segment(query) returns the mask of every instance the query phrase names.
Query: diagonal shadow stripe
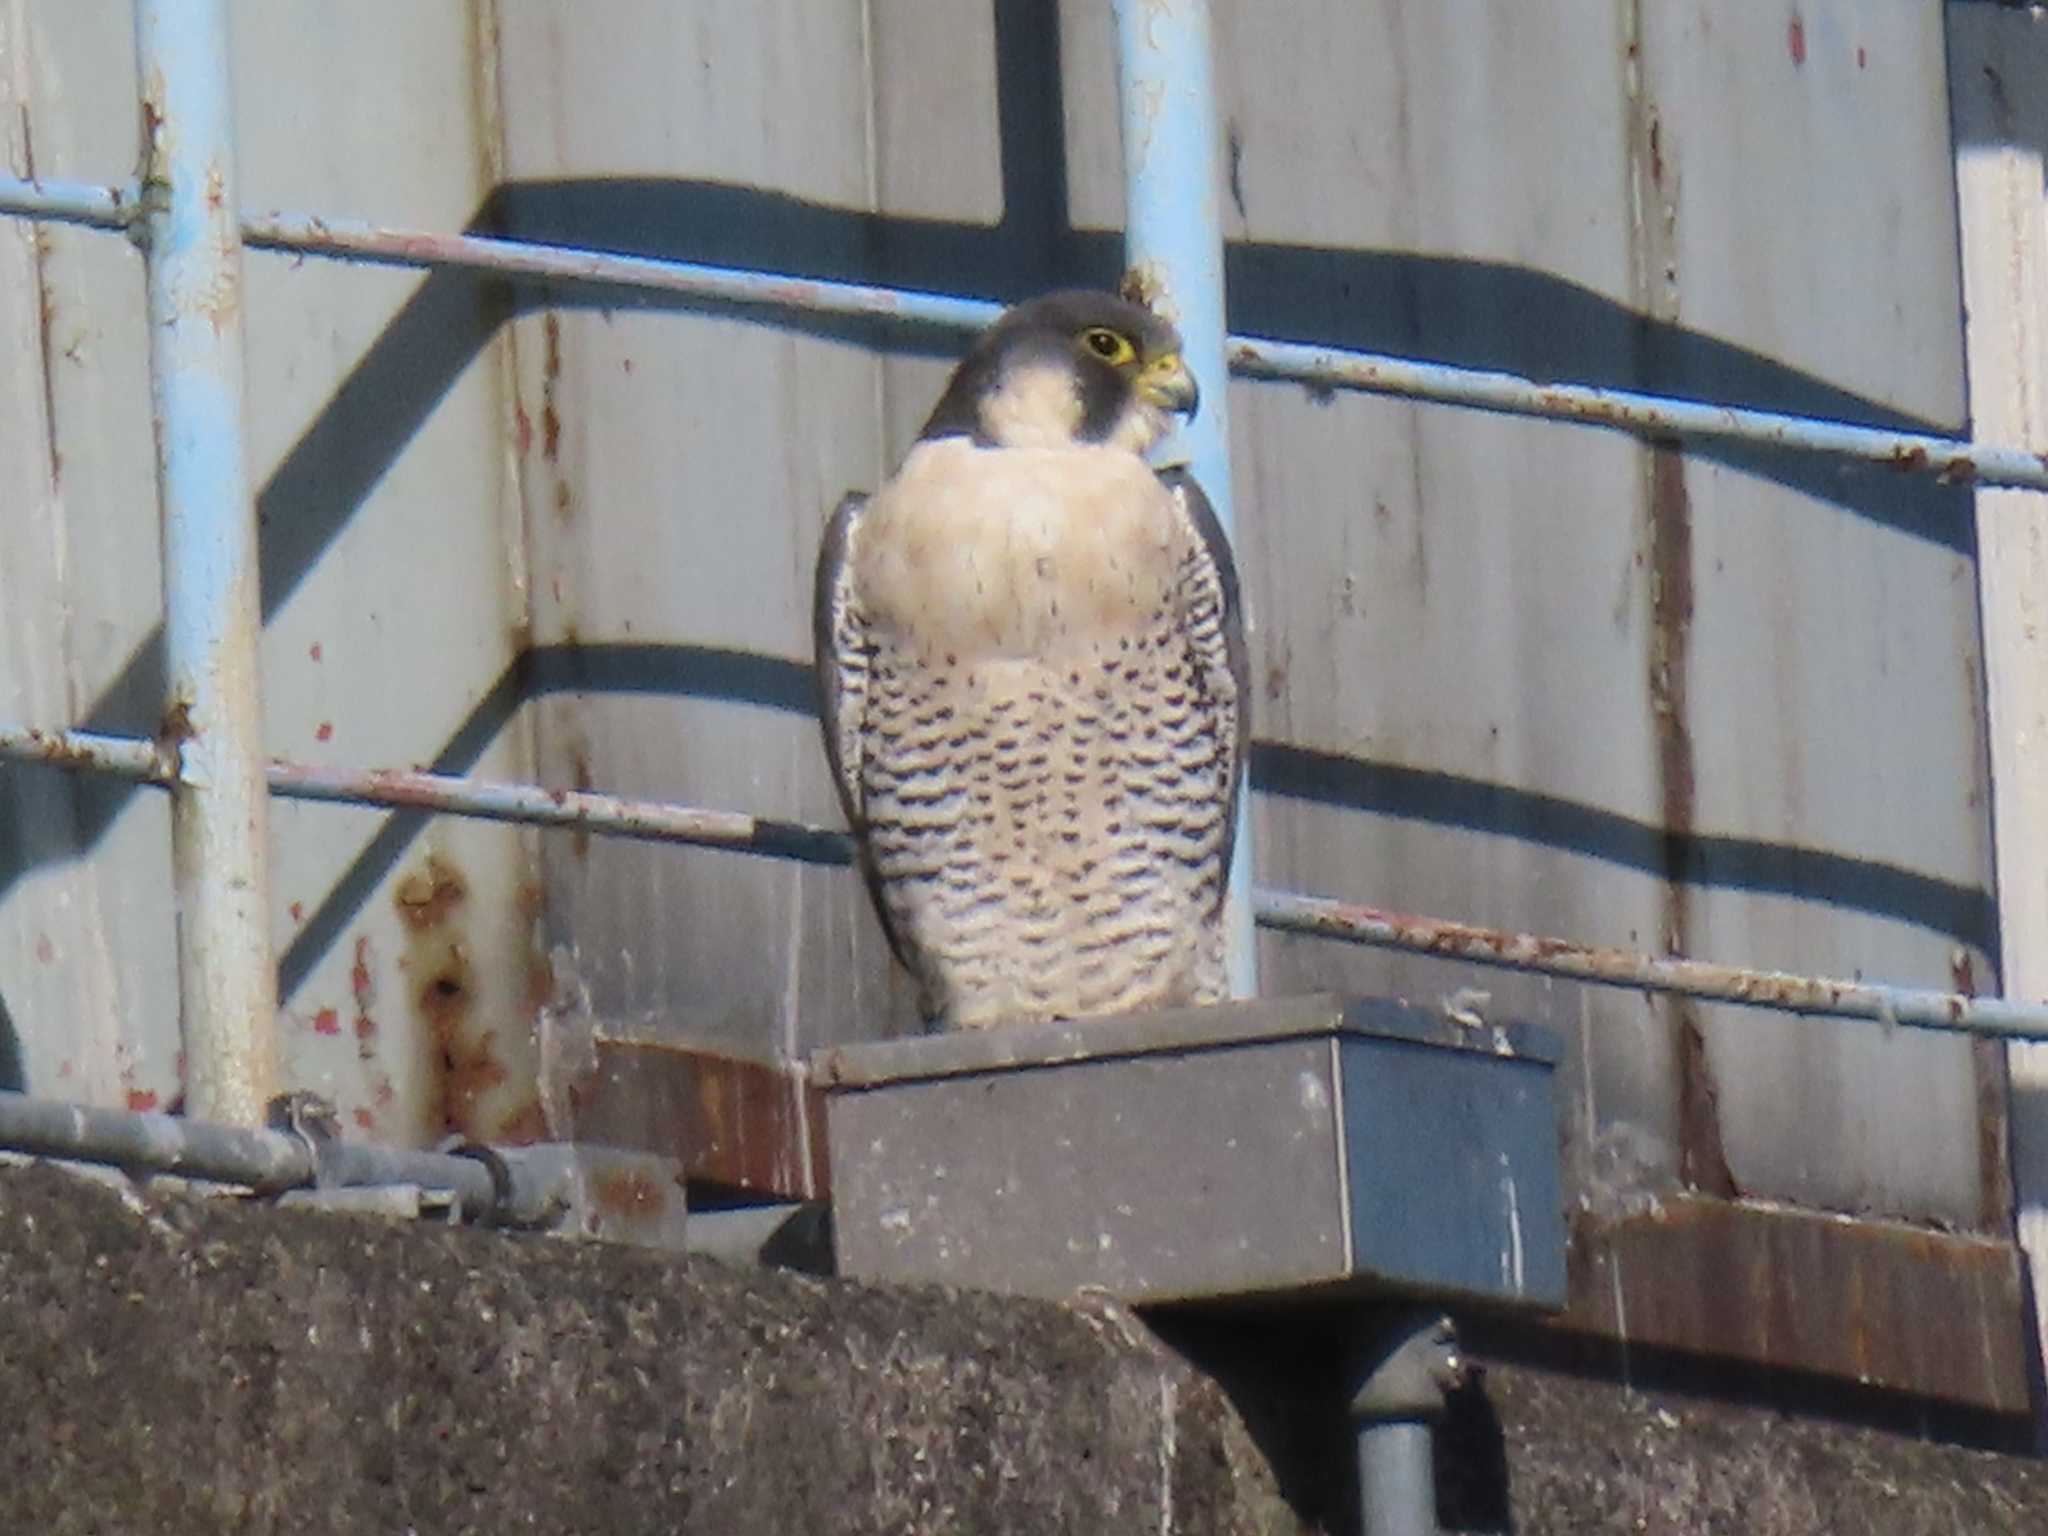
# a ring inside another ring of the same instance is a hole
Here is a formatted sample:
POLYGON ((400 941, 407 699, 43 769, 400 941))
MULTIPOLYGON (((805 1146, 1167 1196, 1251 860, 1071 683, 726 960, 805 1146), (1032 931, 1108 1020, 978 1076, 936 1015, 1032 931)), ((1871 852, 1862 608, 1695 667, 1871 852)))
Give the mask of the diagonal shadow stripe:
MULTIPOLYGON (((1035 0, 997 0, 997 97, 1004 218, 993 226, 898 218, 823 206, 741 185, 627 178, 512 183, 491 193, 467 229, 623 252, 1013 299, 1066 283, 1113 283, 1121 259, 1118 235, 1069 226, 1057 12, 1035 0)), ((1599 294, 1539 271, 1461 258, 1253 243, 1229 247, 1230 323, 1239 331, 1822 416, 1869 425, 1941 432, 1953 426, 1906 415, 1748 349, 1643 317, 1599 294)), ((892 351, 938 356, 958 351, 957 337, 863 320, 775 315, 631 290, 567 289, 444 268, 424 278, 258 494, 265 619, 296 591, 449 388, 508 319, 537 308, 689 310, 739 314, 892 351)), ((1794 453, 1718 445, 1693 451, 1826 500, 1886 527, 1974 555, 1967 489, 1794 453)), ((583 647, 579 688, 725 697, 759 693, 794 709, 790 684, 729 653, 721 671, 685 670, 656 685, 662 666, 613 647, 583 647)), ((123 783, 75 780, 71 840, 60 852, 0 815, 0 895, 38 863, 93 848, 134 790, 123 783)), ((572 665, 543 651, 513 662, 435 759, 443 771, 462 772, 524 699, 572 685, 548 669, 572 665)), ((81 722, 97 732, 154 735, 165 691, 161 631, 140 645, 81 722)), ((1851 905, 1846 880, 1818 879, 1807 865, 1747 863, 1732 848, 1689 855, 1688 876, 1774 881, 1851 905)), ((1908 883, 1887 896, 1905 919, 1983 943, 1963 896, 1940 898, 1908 883)), ((286 955, 296 975, 332 934, 309 924, 286 955)), ((1605 823, 1581 829, 1615 851, 1635 844, 1605 823)), ((1564 825, 1523 808, 1502 812, 1508 825, 1564 825)))
MULTIPOLYGON (((1667 834, 1663 827, 1570 800, 1437 771, 1414 769, 1263 740, 1254 743, 1250 781, 1257 792, 1520 840, 1660 876, 1675 862, 1688 882, 1702 887, 1769 893, 1905 922, 1996 954, 1996 907, 1988 891, 1884 863, 1825 851, 1732 836, 1667 834)), ((810 667, 806 662, 730 648, 624 642, 536 647, 507 670, 465 719, 433 766, 438 773, 467 773, 524 703, 557 694, 645 695, 736 702, 809 717, 814 709, 810 667)), ((391 813, 286 949, 280 963, 280 994, 289 998, 400 860, 429 817, 421 812, 391 813)))
POLYGON ((1725 835, 1668 833, 1662 826, 1563 798, 1440 772, 1388 764, 1264 740, 1253 745, 1252 787, 1266 794, 1516 839, 1662 877, 1674 866, 1691 885, 1785 896, 1902 921, 1997 954, 1998 926, 1995 899, 1981 887, 1946 880, 1895 865, 1817 849, 1725 835))

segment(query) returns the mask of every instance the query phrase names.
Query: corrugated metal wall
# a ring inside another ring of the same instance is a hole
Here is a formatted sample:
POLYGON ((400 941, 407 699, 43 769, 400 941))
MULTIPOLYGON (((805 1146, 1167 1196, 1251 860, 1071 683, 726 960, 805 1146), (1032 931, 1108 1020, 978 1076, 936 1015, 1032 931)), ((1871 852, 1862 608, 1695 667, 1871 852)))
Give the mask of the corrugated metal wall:
MULTIPOLYGON (((1986 986, 1994 931, 1969 503, 1962 490, 1733 450, 1693 456, 1587 430, 1245 383, 1232 399, 1243 561, 1256 623, 1260 878, 1380 904, 1733 961, 1947 986, 1960 970, 1986 986)), ((944 340, 834 322, 791 328, 584 291, 556 303, 477 281, 250 256, 252 467, 264 489, 269 735, 278 752, 332 763, 426 763, 822 821, 835 817, 808 708, 807 578, 818 527, 843 488, 872 485, 905 445, 945 372, 944 340)), ((1371 3, 1304 6, 1283 27, 1253 4, 1221 6, 1235 329, 1872 421, 1957 430, 1965 411, 1941 12, 1906 0, 1808 0, 1799 7, 1371 3)), ((617 0, 596 20, 525 0, 331 7, 274 1, 237 8, 243 182, 248 203, 1007 297, 1116 274, 1121 203, 1107 6, 617 0)), ((910 1006, 846 871, 308 806, 275 818, 291 1069, 381 1136, 530 1128, 534 1017, 547 997, 583 991, 605 1028, 780 1053, 906 1026, 910 1006)), ((2000 1199, 1967 1042, 1679 1004, 1268 937, 1265 989, 1492 990, 1495 1005, 1558 1024, 1572 1042, 1573 1179, 1594 1203, 1661 1181, 1978 1226, 2000 1199)), ((148 729, 156 578, 138 261, 117 239, 0 228, 1 714, 148 729)), ((30 1088, 104 1099, 172 1091, 176 1037, 162 809, 152 800, 11 769, 0 783, 0 984, 30 1088)), ((86 179, 126 174, 135 148, 126 0, 0 0, 0 138, 15 169, 86 179)))

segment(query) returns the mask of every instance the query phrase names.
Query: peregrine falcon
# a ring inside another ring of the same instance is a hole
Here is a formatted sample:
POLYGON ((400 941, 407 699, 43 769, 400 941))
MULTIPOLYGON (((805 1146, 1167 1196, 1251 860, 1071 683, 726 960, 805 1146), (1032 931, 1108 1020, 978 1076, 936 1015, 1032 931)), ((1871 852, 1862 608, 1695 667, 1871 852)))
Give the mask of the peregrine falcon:
POLYGON ((927 1019, 955 1030, 1213 1001, 1227 997, 1221 911, 1246 754, 1248 687, 1243 623, 1231 551, 1206 496, 1183 470, 1155 471, 1146 458, 1177 412, 1193 414, 1198 397, 1174 328, 1145 309, 1103 292, 1059 292, 1010 309, 967 352, 900 468, 872 497, 848 495, 828 524, 817 565, 814 622, 820 706, 828 757, 878 911, 896 954, 918 980, 927 1019))

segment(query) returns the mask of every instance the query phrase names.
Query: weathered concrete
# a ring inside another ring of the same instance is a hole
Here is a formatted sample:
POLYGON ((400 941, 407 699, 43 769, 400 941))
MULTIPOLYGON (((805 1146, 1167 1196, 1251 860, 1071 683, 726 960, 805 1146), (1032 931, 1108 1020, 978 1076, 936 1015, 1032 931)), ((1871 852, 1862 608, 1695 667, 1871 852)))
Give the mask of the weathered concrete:
MULTIPOLYGON (((881 1288, 666 1258, 632 1249, 180 1198, 138 1200, 54 1167, 0 1168, 0 1532, 75 1533, 586 1533, 1031 1533, 1151 1532, 1299 1536, 1308 1528, 1275 1487, 1314 1523, 1344 1529, 1343 1339, 1358 1314, 1319 1309, 1261 1321, 1223 1314, 1162 1321, 1163 1330, 1234 1387, 1250 1433, 1209 1375, 1163 1350, 1127 1315, 928 1288, 881 1288)), ((1484 1366, 1440 1434, 1439 1494, 1449 1529, 1534 1536, 1622 1532, 1669 1536, 2031 1536, 2048 1528, 2048 1463, 1852 1422, 1874 1408, 1808 1385, 1799 1413, 1739 1400, 1744 1391, 1634 1390, 1593 1375, 1508 1361, 1474 1328, 1484 1366)))
MULTIPOLYGON (((1981 1447, 2023 1445, 2029 1429, 2022 1418, 1969 1414, 1812 1378, 1795 1378, 1641 1351, 1626 1360, 1537 1326, 1467 1318, 1462 1332, 1476 1369, 1438 1431, 1438 1496, 1446 1530, 1493 1536, 1956 1536, 2037 1536, 2048 1531, 2048 1461, 1981 1447)), ((1357 1336, 1366 1314, 1322 1307, 1256 1318, 1220 1312, 1161 1320, 1165 1334, 1228 1386, 1290 1499, 1308 1518, 1332 1530, 1353 1529, 1345 1426, 1347 1336, 1357 1336)))
POLYGON ((1551 1371, 1503 1365, 1487 1369, 1482 1388, 1502 1428, 1514 1536, 1578 1536, 1590 1532, 1633 1532, 1648 1536, 2033 1536, 2048 1530, 2048 1463, 1856 1425, 1669 1392, 1642 1392, 1551 1371))
POLYGON ((933 1290, 886 1290, 674 1259, 622 1248, 183 1199, 138 1202, 54 1168, 0 1169, 0 1530, 44 1533, 368 1533, 645 1532, 775 1536, 788 1532, 1094 1533, 1114 1530, 1276 1536, 1298 1531, 1218 1389, 1114 1316, 933 1290))

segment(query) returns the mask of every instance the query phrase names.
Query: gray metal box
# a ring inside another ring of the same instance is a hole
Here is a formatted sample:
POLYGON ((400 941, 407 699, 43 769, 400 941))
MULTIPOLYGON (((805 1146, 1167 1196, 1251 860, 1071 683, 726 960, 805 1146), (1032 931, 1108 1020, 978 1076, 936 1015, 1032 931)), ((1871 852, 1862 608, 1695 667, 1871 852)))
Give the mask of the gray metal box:
POLYGON ((941 1282, 1056 1298, 1093 1285, 1134 1301, 1211 1299, 1343 1286, 1555 1308, 1564 1302, 1565 1272, 1551 1037, 1532 1026, 1466 1026, 1396 1000, 1317 996, 833 1048, 812 1058, 826 1101, 839 1272, 871 1279, 941 1282))

